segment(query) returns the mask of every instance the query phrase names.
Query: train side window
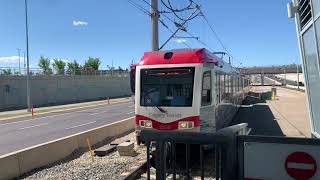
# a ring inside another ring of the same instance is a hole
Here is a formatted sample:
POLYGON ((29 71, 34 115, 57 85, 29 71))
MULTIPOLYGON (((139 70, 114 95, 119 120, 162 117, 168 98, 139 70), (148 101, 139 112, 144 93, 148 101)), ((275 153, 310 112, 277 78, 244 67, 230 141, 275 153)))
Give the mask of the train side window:
POLYGON ((237 77, 237 90, 238 94, 240 90, 239 81, 239 77, 237 77))
POLYGON ((215 102, 220 103, 220 100, 221 93, 220 89, 221 91, 220 86, 220 76, 217 72, 216 75, 216 93, 217 101, 215 102))
POLYGON ((202 90, 201 105, 203 106, 212 104, 211 103, 211 91, 212 87, 211 82, 211 71, 207 71, 205 73, 204 71, 203 77, 202 86, 202 90))
POLYGON ((220 74, 220 82, 219 86, 220 88, 220 103, 224 98, 225 91, 224 88, 224 75, 222 74, 220 74))
POLYGON ((228 90, 228 81, 227 83, 228 78, 227 80, 228 76, 227 75, 223 75, 223 99, 227 98, 228 94, 227 96, 228 90))
POLYGON ((228 99, 230 97, 231 89, 231 83, 230 79, 231 81, 230 75, 226 75, 226 98, 228 99))
POLYGON ((230 88, 231 88, 230 92, 230 96, 233 97, 234 93, 234 77, 232 74, 230 77, 230 88))

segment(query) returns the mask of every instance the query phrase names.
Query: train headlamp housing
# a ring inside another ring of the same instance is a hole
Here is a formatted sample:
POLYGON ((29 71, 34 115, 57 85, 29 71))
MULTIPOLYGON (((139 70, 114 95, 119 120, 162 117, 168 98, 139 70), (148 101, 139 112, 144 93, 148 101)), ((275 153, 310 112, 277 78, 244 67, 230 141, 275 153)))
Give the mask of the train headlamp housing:
POLYGON ((139 122, 141 127, 148 128, 152 128, 152 121, 148 120, 140 120, 139 122))
POLYGON ((188 121, 180 121, 179 123, 179 127, 177 128, 182 129, 190 129, 194 128, 194 122, 188 121))

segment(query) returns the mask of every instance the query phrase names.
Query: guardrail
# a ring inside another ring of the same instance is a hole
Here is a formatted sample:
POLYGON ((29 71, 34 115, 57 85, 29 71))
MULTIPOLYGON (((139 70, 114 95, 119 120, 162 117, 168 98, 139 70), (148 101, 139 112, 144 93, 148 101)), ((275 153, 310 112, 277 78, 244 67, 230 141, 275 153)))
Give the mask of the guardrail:
POLYGON ((190 145, 199 145, 199 155, 201 174, 201 179, 204 179, 204 146, 209 145, 214 146, 215 160, 211 163, 215 163, 216 173, 216 179, 228 180, 231 179, 236 179, 237 175, 233 172, 236 172, 237 163, 236 158, 237 154, 236 147, 237 149, 236 136, 239 135, 247 135, 249 131, 247 122, 222 129, 215 133, 182 132, 176 131, 162 131, 142 130, 140 137, 145 142, 147 150, 147 179, 150 179, 150 168, 151 164, 150 159, 151 144, 155 141, 155 156, 156 176, 157 180, 162 180, 166 179, 166 173, 172 174, 174 180, 177 174, 176 167, 176 154, 177 156, 176 146, 183 144, 185 145, 185 174, 188 180, 191 178, 190 173, 190 145))

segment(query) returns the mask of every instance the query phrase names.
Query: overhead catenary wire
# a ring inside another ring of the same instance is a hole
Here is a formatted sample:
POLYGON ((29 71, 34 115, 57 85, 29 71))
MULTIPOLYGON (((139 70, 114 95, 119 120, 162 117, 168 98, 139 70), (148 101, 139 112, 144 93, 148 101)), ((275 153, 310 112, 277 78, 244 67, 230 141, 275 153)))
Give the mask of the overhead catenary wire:
MULTIPOLYGON (((164 20, 159 19, 160 22, 169 32, 174 33, 174 31, 169 28, 163 21, 164 20)), ((182 41, 182 43, 186 46, 191 49, 191 46, 187 44, 187 43, 182 41)), ((174 36, 175 38, 179 38, 175 35, 174 36)))
MULTIPOLYGON (((140 5, 136 3, 131 0, 128 0, 128 2, 142 12, 148 15, 149 16, 151 15, 149 11, 140 5)), ((163 21, 163 19, 162 21, 159 17, 159 21, 169 32, 174 33, 163 21)), ((189 48, 190 48, 192 47, 185 42, 182 42, 183 44, 189 48)), ((149 4, 151 8, 151 4, 144 0, 143 0, 144 2, 149 4)))
POLYGON ((128 0, 128 2, 142 12, 148 15, 149 17, 151 15, 149 11, 142 6, 138 4, 131 0, 128 0))
MULTIPOLYGON (((206 47, 210 50, 212 49, 205 43, 198 38, 197 39, 194 35, 187 31, 183 31, 186 33, 192 38, 196 39, 199 43, 206 47)), ((164 17, 171 22, 175 24, 176 22, 170 18, 170 17, 165 14, 162 14, 163 18, 164 17)), ((173 33, 173 31, 169 29, 168 28, 168 27, 164 22, 163 20, 159 22, 162 24, 162 25, 173 33)), ((153 8, 151 4, 147 1, 145 0, 141 0, 144 2, 152 8, 153 8)), ((195 16, 190 18, 189 20, 191 20, 191 18, 193 19, 197 16, 198 16, 200 12, 195 16)), ((189 45, 185 44, 186 46, 190 47, 189 45)), ((177 36, 174 37, 177 38, 177 36)), ((189 5, 188 7, 190 7, 189 5)), ((184 9, 186 9, 185 7, 184 9)))
MULTIPOLYGON (((180 17, 177 13, 177 12, 181 12, 194 9, 197 7, 191 7, 191 6, 196 3, 194 3, 190 0, 189 1, 189 5, 187 7, 179 9, 174 9, 170 1, 171 0, 167 0, 168 4, 167 4, 162 0, 161 0, 162 4, 174 14, 176 18, 177 18, 182 21, 184 21, 187 19, 180 17)), ((189 20, 193 19, 198 15, 195 15, 195 16, 189 19, 189 20)))
MULTIPOLYGON (((241 63, 241 62, 234 58, 229 49, 224 44, 216 31, 210 23, 208 19, 202 10, 200 5, 196 3, 192 0, 189 0, 189 4, 185 7, 179 9, 175 9, 172 5, 170 1, 171 0, 167 0, 168 3, 165 3, 164 0, 161 0, 162 4, 171 12, 165 11, 158 11, 161 16, 162 16, 174 24, 177 28, 190 36, 190 38, 194 38, 196 40, 201 44, 206 47, 211 51, 212 51, 210 47, 204 42, 199 39, 201 38, 196 37, 185 28, 185 22, 183 25, 170 18, 167 14, 168 13, 173 13, 175 17, 184 22, 189 21, 201 15, 203 19, 218 42, 224 51, 230 56, 232 60, 241 63), (192 9, 196 9, 200 12, 194 14, 190 17, 187 19, 181 17, 176 13, 179 13, 185 11, 191 10, 192 9)), ((128 0, 130 3, 144 13, 150 16, 150 15, 149 11, 140 5, 136 3, 131 0, 128 0)), ((159 18, 159 22, 169 31, 172 33, 174 33, 164 21, 164 20, 159 18)), ((146 0, 141 0, 145 3, 151 8, 153 8, 151 4, 146 0)), ((172 34, 174 38, 179 38, 176 34, 172 34)), ((184 42, 181 43, 185 44, 187 47, 191 48, 189 47, 191 46, 184 42)))
MULTIPOLYGON (((203 11, 201 9, 199 5, 199 10, 201 14, 201 15, 206 23, 210 29, 212 33, 213 33, 219 44, 220 44, 224 51, 228 53, 228 54, 232 59, 233 60, 239 62, 240 64, 243 63, 238 60, 234 58, 234 57, 231 53, 226 47, 219 36, 218 35, 216 31, 215 31, 213 27, 210 23, 203 11)), ((189 0, 191 1, 193 0, 189 0)))
MULTIPOLYGON (((180 26, 179 28, 178 26, 177 28, 174 32, 163 44, 160 48, 161 50, 163 46, 164 47, 176 34, 176 32, 177 34, 179 30, 181 30, 180 26)), ((193 17, 193 15, 197 13, 198 9, 197 9, 193 12, 192 12, 190 16, 184 21, 179 25, 182 27, 186 24, 185 23, 189 21, 189 18, 193 17)))

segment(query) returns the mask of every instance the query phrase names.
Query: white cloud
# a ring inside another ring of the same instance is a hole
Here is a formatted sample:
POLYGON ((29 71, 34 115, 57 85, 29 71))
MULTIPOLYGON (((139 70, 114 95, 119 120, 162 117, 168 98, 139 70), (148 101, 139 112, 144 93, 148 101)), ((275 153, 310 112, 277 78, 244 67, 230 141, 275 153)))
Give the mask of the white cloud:
POLYGON ((187 41, 184 39, 176 39, 175 41, 178 43, 183 43, 187 41))
MULTIPOLYGON (((15 63, 19 62, 19 56, 2 56, 4 57, 0 57, 0 63, 12 64, 15 63)), ((20 57, 20 60, 23 60, 23 57, 20 57)))
POLYGON ((87 22, 83 21, 73 21, 73 26, 86 26, 89 24, 87 22))

